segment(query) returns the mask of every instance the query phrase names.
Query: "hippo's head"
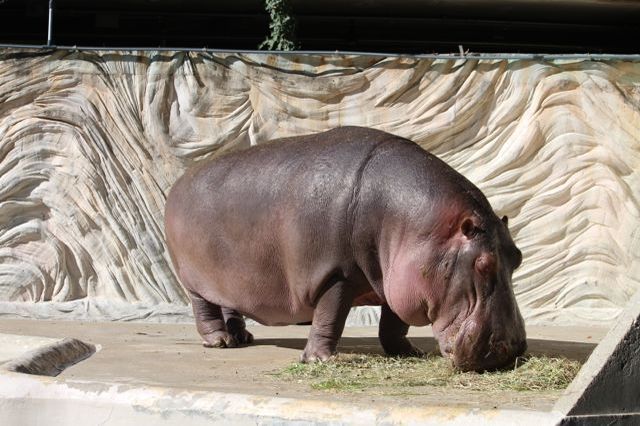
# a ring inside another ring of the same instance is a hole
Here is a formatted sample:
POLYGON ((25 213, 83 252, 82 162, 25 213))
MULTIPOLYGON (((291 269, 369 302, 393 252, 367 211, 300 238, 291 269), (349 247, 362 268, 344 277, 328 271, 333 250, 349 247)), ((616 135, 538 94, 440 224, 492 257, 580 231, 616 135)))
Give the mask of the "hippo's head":
POLYGON ((452 239, 453 243, 443 254, 442 264, 446 289, 433 319, 433 328, 443 355, 451 358, 455 365, 462 370, 490 370, 510 364, 526 350, 526 337, 523 320, 516 302, 512 286, 512 273, 522 262, 522 255, 510 236, 507 226, 507 217, 483 223, 476 217, 471 216, 463 219, 452 239))
POLYGON ((394 291, 394 285, 385 290, 390 307, 406 322, 412 325, 423 325, 431 323, 443 356, 449 357, 458 368, 465 371, 473 370, 479 371, 496 369, 511 363, 526 350, 526 337, 523 319, 518 308, 512 288, 512 273, 522 262, 522 255, 509 234, 506 216, 501 220, 493 215, 483 220, 472 214, 454 221, 446 226, 446 233, 435 239, 428 236, 427 241, 416 244, 417 250, 411 250, 398 281, 404 281, 403 291, 394 291))

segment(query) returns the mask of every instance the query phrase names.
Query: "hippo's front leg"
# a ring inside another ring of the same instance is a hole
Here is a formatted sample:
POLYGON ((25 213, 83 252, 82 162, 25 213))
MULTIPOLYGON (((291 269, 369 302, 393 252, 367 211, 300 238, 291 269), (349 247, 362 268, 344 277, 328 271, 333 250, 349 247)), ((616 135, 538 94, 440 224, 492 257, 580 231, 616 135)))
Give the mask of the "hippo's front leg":
POLYGON ((386 354, 390 356, 413 356, 420 357, 424 355, 424 352, 413 346, 406 336, 408 332, 409 325, 405 323, 390 309, 388 305, 383 304, 381 308, 381 316, 379 326, 379 339, 386 354))
POLYGON ((314 311, 311 329, 306 346, 301 356, 301 361, 306 362, 325 361, 335 354, 338 342, 344 329, 345 322, 354 299, 354 295, 351 283, 344 281, 339 281, 330 286, 320 297, 317 303, 314 311))

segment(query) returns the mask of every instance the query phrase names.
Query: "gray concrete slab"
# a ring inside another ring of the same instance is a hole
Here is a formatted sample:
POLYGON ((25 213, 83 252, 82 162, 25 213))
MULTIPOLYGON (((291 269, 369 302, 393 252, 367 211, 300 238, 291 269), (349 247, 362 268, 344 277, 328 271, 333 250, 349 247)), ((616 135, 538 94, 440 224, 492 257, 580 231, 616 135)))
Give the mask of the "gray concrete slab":
MULTIPOLYGON (((0 389, 0 413, 7 418, 21 421, 25 424, 37 424, 45 412, 50 419, 81 415, 84 411, 93 413, 97 424, 111 415, 107 424, 126 424, 135 420, 147 424, 158 424, 158 415, 172 425, 189 420, 193 424, 201 422, 324 423, 373 423, 476 424, 539 424, 554 424, 563 416, 552 409, 561 392, 499 392, 445 391, 436 388, 413 395, 386 396, 375 389, 362 393, 338 394, 311 389, 304 383, 285 383, 269 374, 296 361, 305 343, 308 327, 250 327, 256 338, 256 345, 242 348, 220 350, 203 348, 193 324, 109 323, 13 320, 0 320, 0 330, 16 335, 53 337, 72 336, 86 342, 101 345, 102 349, 90 358, 63 371, 57 379, 3 373, 0 389)), ((530 351, 585 360, 607 330, 598 328, 532 327, 528 329, 530 351)), ((343 352, 381 352, 377 337, 377 329, 372 327, 347 327, 339 349, 343 352)), ((410 336, 418 346, 428 351, 437 349, 429 327, 411 329, 410 336)))
POLYGON ((25 353, 34 350, 43 346, 57 342, 60 340, 59 338, 45 337, 15 334, 4 334, 0 333, 0 364, 3 364, 21 356, 25 353))
POLYGON ((0 377, 0 417, 9 425, 107 425, 111 426, 130 425, 178 426, 267 424, 328 425, 348 424, 359 425, 393 425, 406 424, 435 425, 507 425, 538 426, 555 424, 562 416, 558 413, 527 410, 482 409, 442 405, 411 406, 394 404, 382 405, 371 404, 365 405, 346 402, 337 397, 332 400, 310 400, 303 397, 294 398, 272 397, 224 392, 183 390, 145 386, 141 387, 52 379, 48 377, 3 373, 0 377))
POLYGON ((22 354, 1 365, 1 367, 8 371, 37 375, 56 376, 69 367, 87 358, 97 351, 96 345, 86 343, 74 338, 64 338, 51 343, 45 344, 22 354))

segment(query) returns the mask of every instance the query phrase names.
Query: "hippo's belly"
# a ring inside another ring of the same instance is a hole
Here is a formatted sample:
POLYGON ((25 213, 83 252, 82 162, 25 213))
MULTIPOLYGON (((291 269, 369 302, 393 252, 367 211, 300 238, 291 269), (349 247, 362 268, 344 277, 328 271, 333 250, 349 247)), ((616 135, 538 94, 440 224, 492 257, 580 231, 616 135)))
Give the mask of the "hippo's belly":
POLYGON ((308 281, 301 277, 310 275, 299 270, 296 277, 287 277, 286 271, 276 266, 284 262, 263 244, 236 244, 223 250, 212 249, 216 242, 200 243, 200 249, 188 253, 175 255, 179 278, 186 287, 211 303, 238 311, 247 317, 265 325, 284 325, 310 321, 313 315, 313 304, 316 286, 311 285, 308 281))

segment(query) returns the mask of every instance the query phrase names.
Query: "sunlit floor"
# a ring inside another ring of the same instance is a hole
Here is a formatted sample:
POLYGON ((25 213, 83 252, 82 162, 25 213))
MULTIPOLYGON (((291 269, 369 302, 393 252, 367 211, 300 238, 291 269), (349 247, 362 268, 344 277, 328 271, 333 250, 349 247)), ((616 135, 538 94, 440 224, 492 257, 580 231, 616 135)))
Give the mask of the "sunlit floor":
MULTIPOLYGON (((270 327, 258 326, 249 327, 256 340, 252 346, 230 349, 207 349, 203 347, 193 324, 113 323, 48 321, 36 320, 0 320, 0 329, 3 333, 30 336, 55 337, 72 337, 101 346, 101 350, 89 358, 65 370, 59 377, 63 379, 173 388, 188 390, 200 390, 335 401, 338 395, 334 392, 313 389, 305 382, 285 382, 271 374, 295 362, 306 342, 309 326, 270 327)), ((339 394, 340 400, 357 404, 385 403, 409 406, 442 405, 485 408, 550 410, 562 391, 539 392, 443 390, 436 388, 422 389, 398 395, 384 395, 375 388, 339 394)), ((589 327, 528 327, 529 353, 564 357, 584 361, 608 329, 589 327)), ((381 353, 376 327, 345 328, 339 351, 353 353, 381 353)), ((438 350, 429 327, 410 329, 410 336, 415 345, 428 352, 438 350)))

